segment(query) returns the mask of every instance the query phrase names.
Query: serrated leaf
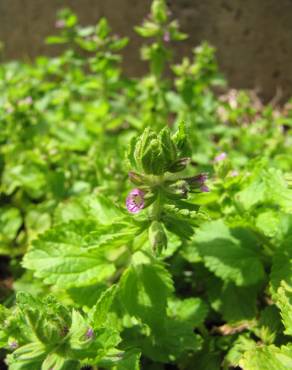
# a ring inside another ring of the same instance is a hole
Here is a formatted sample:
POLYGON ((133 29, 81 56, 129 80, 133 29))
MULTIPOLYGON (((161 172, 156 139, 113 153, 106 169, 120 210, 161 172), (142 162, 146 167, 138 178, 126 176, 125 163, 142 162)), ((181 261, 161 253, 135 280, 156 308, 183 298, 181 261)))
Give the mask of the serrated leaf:
MULTIPOLYGON (((17 344, 21 346, 15 352, 7 357, 8 363, 11 364, 11 368, 20 369, 39 369, 50 370, 53 368, 57 370, 63 370, 80 369, 83 362, 87 364, 95 364, 117 350, 115 348, 121 340, 117 330, 107 327, 98 327, 99 325, 95 325, 91 317, 74 309, 71 311, 56 301, 55 297, 49 296, 43 301, 33 297, 29 294, 19 293, 17 296, 17 303, 16 320, 14 323, 18 328, 17 344)), ((101 302, 102 307, 106 312, 106 307, 101 302)))
POLYGON ((108 351, 114 348, 120 341, 120 337, 117 331, 110 328, 99 328, 94 325, 90 326, 87 319, 77 311, 73 310, 72 313, 72 323, 68 335, 69 339, 67 352, 67 356, 76 360, 90 362, 100 360, 106 355, 108 351))
MULTIPOLYGON (((141 338, 140 346, 142 347, 142 352, 148 357, 152 359, 155 363, 160 362, 165 363, 178 361, 179 363, 187 354, 201 350, 202 341, 200 336, 194 333, 192 328, 189 323, 176 320, 173 318, 167 318, 163 332, 161 332, 157 335, 145 337, 141 338)), ((133 344, 139 343, 139 339, 135 339, 133 344)))
POLYGON ((9 370, 40 370, 43 362, 46 356, 46 350, 42 343, 37 342, 33 342, 35 343, 30 343, 23 346, 18 349, 11 354, 7 356, 7 362, 9 366, 9 370))
POLYGON ((171 301, 169 304, 169 316, 173 317, 177 319, 185 322, 189 322, 193 328, 200 326, 204 321, 206 317, 208 312, 208 308, 206 304, 202 300, 198 298, 187 298, 189 299, 171 301))
POLYGON ((230 324, 238 323, 243 321, 250 320, 254 319, 257 313, 256 308, 256 303, 258 290, 258 286, 249 286, 245 287, 237 286, 230 282, 223 283, 220 281, 211 280, 210 285, 208 290, 208 294, 212 304, 213 308, 221 313, 224 320, 230 324))
POLYGON ((72 221, 67 224, 61 224, 41 235, 38 239, 34 241, 23 261, 23 266, 34 271, 35 276, 44 279, 45 284, 54 284, 59 287, 66 288, 82 286, 88 285, 100 282, 108 278, 114 273, 115 269, 114 265, 107 259, 105 252, 111 247, 125 245, 130 239, 132 235, 132 231, 123 224, 115 224, 112 226, 102 226, 93 221, 72 221))
POLYGON ((230 365, 234 367, 239 366, 239 363, 242 357, 243 353, 254 349, 255 345, 256 345, 254 341, 247 336, 249 335, 243 334, 238 337, 238 338, 233 344, 231 348, 228 352, 224 359, 224 365, 229 369, 230 365))
POLYGON ((42 364, 41 370, 53 370, 51 369, 58 370, 78 370, 80 369, 80 365, 78 361, 70 360, 67 359, 55 353, 52 353, 47 356, 45 360, 42 364))
POLYGON ((102 294, 98 301, 93 309, 92 316, 93 321, 95 326, 97 327, 101 326, 105 326, 108 324, 107 323, 106 319, 116 294, 117 288, 115 284, 108 289, 104 292, 102 294))
POLYGON ((133 350, 126 352, 121 361, 119 361, 117 365, 112 369, 114 370, 139 370, 140 368, 140 361, 141 353, 137 350, 133 350))
POLYGON ((204 224, 194 237, 193 242, 202 257, 207 268, 211 270, 217 276, 226 281, 232 281, 237 285, 242 286, 253 285, 263 280, 265 275, 263 267, 259 257, 260 257, 256 239, 247 228, 228 228, 221 219, 204 224))
POLYGON ((284 212, 290 213, 292 209, 292 190, 288 188, 281 171, 274 168, 261 168, 260 166, 254 170, 243 189, 236 196, 237 199, 241 204, 244 209, 248 210, 259 204, 268 204, 280 206, 284 212))
POLYGON ((138 252, 133 257, 133 263, 124 273, 120 281, 119 291, 122 303, 128 313, 132 316, 139 318, 144 323, 148 324, 153 331, 158 331, 163 328, 166 311, 167 299, 173 290, 172 280, 168 272, 163 265, 163 264, 149 258, 144 257, 142 253, 138 252))
POLYGON ((292 369, 292 348, 288 346, 282 346, 280 349, 273 345, 262 347, 258 346, 253 349, 248 351, 244 353, 243 357, 239 363, 241 367, 245 370, 283 370, 292 369))
POLYGON ((72 287, 67 289, 67 292, 70 297, 73 301, 75 305, 82 307, 93 307, 101 296, 104 291, 106 290, 107 286, 105 283, 99 283, 93 285, 78 287, 72 287))
POLYGON ((287 285, 285 282, 282 282, 281 286, 278 290, 276 295, 275 296, 276 301, 275 302, 280 309, 280 311, 283 323, 285 327, 286 328, 284 332, 287 335, 291 335, 292 337, 292 287, 287 285))
POLYGON ((20 212, 17 208, 9 207, 1 207, 0 212, 0 245, 5 242, 12 241, 16 236, 17 232, 20 227, 22 223, 22 218, 20 212))
POLYGON ((70 317, 69 313, 62 305, 58 303, 54 297, 50 296, 41 301, 28 293, 21 292, 17 294, 17 307, 19 311, 19 317, 25 328, 26 337, 32 341, 38 341, 46 345, 52 345, 60 341, 64 328, 68 327, 70 323, 70 317))
POLYGON ((285 281, 288 285, 292 286, 292 245, 284 243, 276 252, 273 257, 271 275, 271 286, 272 294, 276 293, 276 292, 280 285, 281 281, 285 281))

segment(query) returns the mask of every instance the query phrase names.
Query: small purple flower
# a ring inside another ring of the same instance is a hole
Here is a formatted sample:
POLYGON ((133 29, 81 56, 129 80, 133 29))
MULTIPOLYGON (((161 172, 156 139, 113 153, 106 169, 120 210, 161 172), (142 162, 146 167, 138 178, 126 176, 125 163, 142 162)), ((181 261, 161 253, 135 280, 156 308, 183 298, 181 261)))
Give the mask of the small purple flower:
POLYGON ((33 102, 33 100, 31 96, 27 96, 27 97, 18 101, 18 105, 31 105, 33 102))
POLYGON ((227 154, 224 152, 223 152, 219 154, 214 158, 214 162, 218 163, 219 162, 224 160, 225 158, 226 160, 227 154))
POLYGON ((208 174, 206 173, 202 173, 193 177, 185 178, 184 179, 188 184, 192 190, 196 191, 200 190, 202 192, 208 192, 210 191, 208 186, 204 183, 206 182, 208 178, 208 174))
POLYGON ((14 108, 10 106, 6 108, 6 112, 9 114, 10 114, 14 112, 14 108))
POLYGON ((91 328, 89 328, 86 333, 85 335, 87 339, 92 339, 94 335, 94 330, 91 328))
POLYGON ((201 192, 210 192, 210 190, 208 186, 206 185, 202 185, 200 188, 201 192))
POLYGON ((14 350, 18 348, 19 345, 18 345, 17 341, 13 340, 15 341, 12 341, 9 345, 10 349, 14 350))
POLYGON ((145 204, 144 199, 144 192, 138 188, 131 190, 126 200, 126 205, 129 212, 133 213, 137 213, 141 211, 144 207, 145 204))
POLYGON ((202 173, 200 174, 192 177, 184 178, 184 180, 190 185, 196 186, 199 185, 204 185, 208 178, 208 174, 206 173, 202 173))
POLYGON ((239 173, 237 170, 232 170, 232 172, 230 174, 231 177, 236 177, 240 174, 239 173))
POLYGON ((60 19, 61 20, 57 20, 55 23, 55 27, 59 29, 66 27, 65 26, 65 21, 60 19))
POLYGON ((167 31, 166 31, 163 36, 163 38, 164 42, 168 43, 170 40, 170 33, 167 31))
POLYGON ((204 173, 202 173, 198 175, 197 174, 196 178, 197 182, 201 185, 204 185, 208 178, 208 174, 204 173))

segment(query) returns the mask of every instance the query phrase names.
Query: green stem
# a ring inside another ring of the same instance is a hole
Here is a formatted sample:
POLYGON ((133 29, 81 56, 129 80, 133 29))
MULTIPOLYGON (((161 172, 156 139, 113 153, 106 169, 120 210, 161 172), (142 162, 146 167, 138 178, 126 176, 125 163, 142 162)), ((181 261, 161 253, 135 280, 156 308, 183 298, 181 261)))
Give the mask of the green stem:
POLYGON ((157 197, 157 198, 153 204, 151 212, 151 217, 152 221, 158 221, 160 219, 160 215, 162 210, 161 198, 161 194, 159 190, 157 197))

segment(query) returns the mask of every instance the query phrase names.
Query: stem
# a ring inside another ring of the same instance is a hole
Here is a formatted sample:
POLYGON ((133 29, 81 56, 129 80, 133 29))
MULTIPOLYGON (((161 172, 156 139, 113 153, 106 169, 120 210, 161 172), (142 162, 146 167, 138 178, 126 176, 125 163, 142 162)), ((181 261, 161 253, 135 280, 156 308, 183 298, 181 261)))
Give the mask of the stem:
POLYGON ((158 221, 160 219, 160 215, 162 210, 161 203, 161 195, 160 191, 158 191, 157 198, 153 204, 153 206, 151 212, 151 217, 152 221, 158 221))
POLYGON ((160 176, 153 176, 151 180, 151 185, 153 188, 156 193, 157 191, 157 196, 149 212, 149 216, 150 220, 155 221, 159 221, 162 210, 162 203, 163 205, 162 198, 161 187, 162 187, 165 180, 164 174, 160 176))

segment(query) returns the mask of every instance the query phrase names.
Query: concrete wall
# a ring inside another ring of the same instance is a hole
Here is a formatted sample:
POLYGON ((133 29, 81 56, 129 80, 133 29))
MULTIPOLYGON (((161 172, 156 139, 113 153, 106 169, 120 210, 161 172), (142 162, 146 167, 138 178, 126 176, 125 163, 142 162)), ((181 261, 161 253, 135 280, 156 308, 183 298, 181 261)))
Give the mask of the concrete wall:
MULTIPOLYGON (((292 95, 292 0, 169 0, 170 7, 175 17, 179 19, 182 29, 191 35, 189 40, 178 47, 179 55, 190 52, 191 48, 202 40, 207 40, 217 47, 219 63, 231 86, 243 88, 258 88, 265 98, 271 98, 275 93, 276 89, 280 88, 285 96, 292 95)), ((143 66, 139 60, 139 44, 140 40, 132 31, 133 26, 140 23, 149 10, 150 0, 0 0, 0 40, 4 41, 6 45, 5 57, 9 59, 14 58, 30 58, 40 54, 53 52, 52 48, 44 45, 43 41, 46 35, 54 33, 55 13, 60 7, 69 6, 78 13, 81 23, 86 24, 94 23, 101 16, 107 16, 115 32, 129 36, 132 40, 125 53, 125 66, 128 72, 135 75, 143 71, 143 66)))

